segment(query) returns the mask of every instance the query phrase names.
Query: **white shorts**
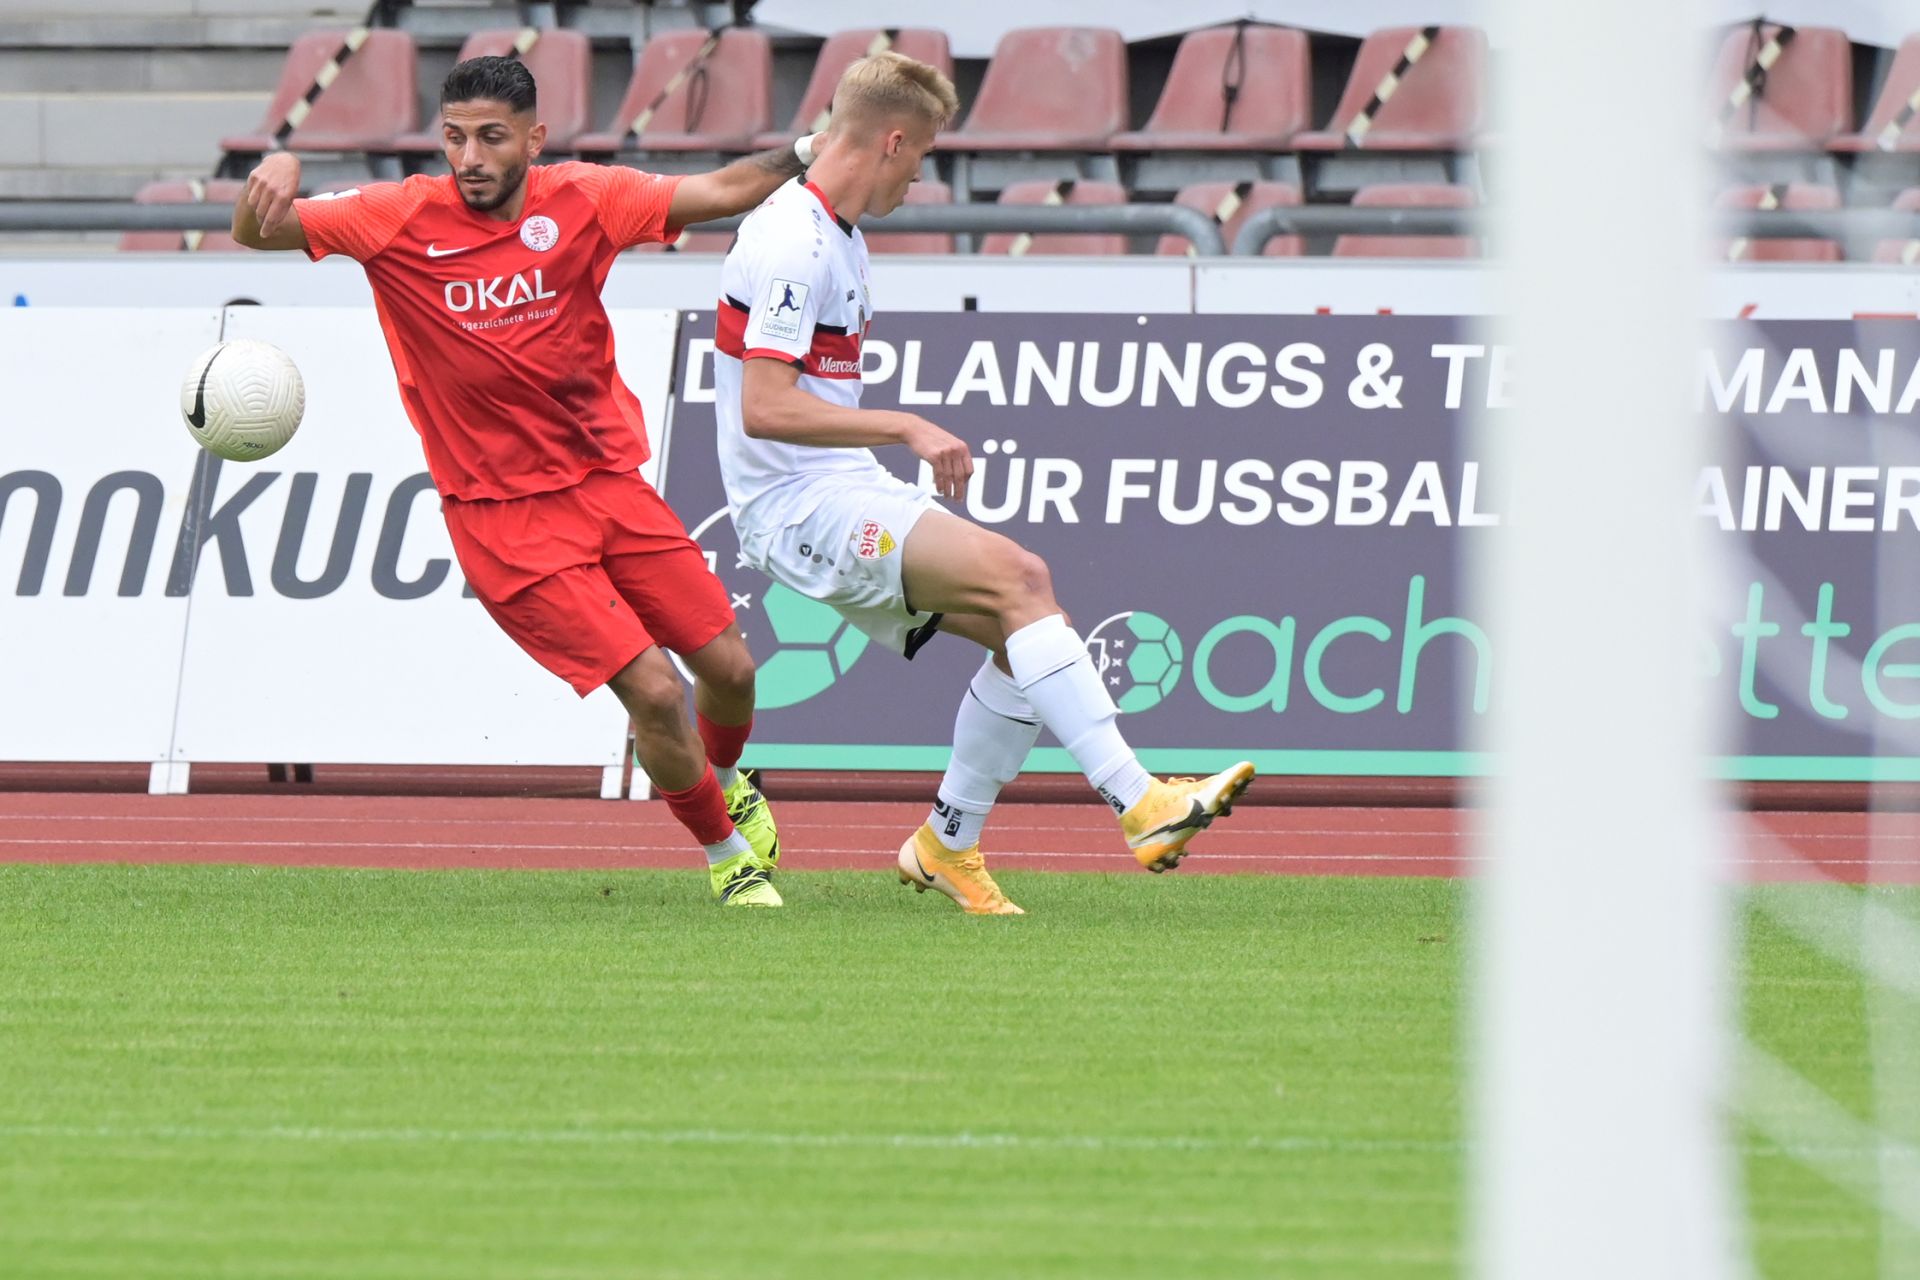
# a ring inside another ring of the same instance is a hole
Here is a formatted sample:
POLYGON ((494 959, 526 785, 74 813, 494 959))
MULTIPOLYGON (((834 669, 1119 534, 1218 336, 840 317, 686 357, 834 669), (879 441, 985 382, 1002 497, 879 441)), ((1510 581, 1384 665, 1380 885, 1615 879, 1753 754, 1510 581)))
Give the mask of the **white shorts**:
POLYGON ((876 642, 910 659, 936 632, 941 614, 915 611, 907 600, 902 577, 903 546, 913 526, 936 502, 931 494, 884 472, 873 477, 823 476, 808 498, 818 497, 813 510, 799 522, 769 529, 740 528, 740 550, 748 562, 788 588, 829 605, 876 642))

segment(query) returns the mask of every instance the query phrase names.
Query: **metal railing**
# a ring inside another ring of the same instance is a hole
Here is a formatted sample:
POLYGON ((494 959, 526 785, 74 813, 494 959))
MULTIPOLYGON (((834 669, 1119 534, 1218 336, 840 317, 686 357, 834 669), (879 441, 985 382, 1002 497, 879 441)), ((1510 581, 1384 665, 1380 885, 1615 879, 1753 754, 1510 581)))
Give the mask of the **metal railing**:
MULTIPOLYGON (((1271 238, 1284 235, 1347 234, 1417 236, 1486 235, 1491 224, 1485 209, 1328 206, 1270 206, 1251 215, 1237 232, 1230 250, 1237 256, 1258 256, 1271 238)), ((1814 211, 1721 210, 1713 214, 1713 228, 1717 235, 1758 239, 1812 238, 1859 242, 1880 238, 1897 239, 1920 238, 1920 214, 1883 209, 1846 209, 1814 211)))
MULTIPOLYGON (((902 207, 886 217, 866 223, 862 229, 872 232, 994 233, 1067 233, 1172 234, 1185 237, 1205 256, 1227 252, 1219 224, 1193 209, 1170 205, 1129 204, 1093 207, 994 205, 915 205, 902 207)), ((218 204, 137 204, 126 202, 58 201, 0 202, 0 232, 53 231, 215 231, 229 228, 232 208, 218 204)), ((737 217, 698 224, 704 230, 732 230, 744 219, 737 217)))
MULTIPOLYGON (((1485 235, 1488 229, 1486 211, 1477 209, 1322 206, 1275 206, 1253 213, 1227 246, 1219 223, 1197 210, 1169 204, 1131 204, 1104 206, 906 205, 884 218, 862 224, 868 232, 1176 235, 1189 241, 1202 256, 1257 256, 1273 236, 1346 234, 1426 236, 1485 235)), ((231 208, 220 204, 145 204, 93 201, 0 201, 0 233, 63 231, 219 231, 231 226, 231 208)), ((1817 211, 1722 211, 1714 216, 1718 235, 1758 238, 1819 238, 1862 243, 1877 239, 1920 239, 1920 215, 1877 208, 1817 211)), ((703 230, 731 230, 743 220, 738 217, 699 224, 703 230)))

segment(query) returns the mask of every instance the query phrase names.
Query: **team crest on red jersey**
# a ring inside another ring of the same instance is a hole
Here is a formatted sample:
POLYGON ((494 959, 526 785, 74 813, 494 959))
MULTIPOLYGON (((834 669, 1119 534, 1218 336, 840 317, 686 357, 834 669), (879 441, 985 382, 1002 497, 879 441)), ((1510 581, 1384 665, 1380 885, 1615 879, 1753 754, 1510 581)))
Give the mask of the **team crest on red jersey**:
POLYGON ((543 215, 536 215, 526 219, 522 224, 520 230, 520 238, 525 246, 538 252, 547 252, 557 245, 559 237, 559 229, 555 220, 543 215))

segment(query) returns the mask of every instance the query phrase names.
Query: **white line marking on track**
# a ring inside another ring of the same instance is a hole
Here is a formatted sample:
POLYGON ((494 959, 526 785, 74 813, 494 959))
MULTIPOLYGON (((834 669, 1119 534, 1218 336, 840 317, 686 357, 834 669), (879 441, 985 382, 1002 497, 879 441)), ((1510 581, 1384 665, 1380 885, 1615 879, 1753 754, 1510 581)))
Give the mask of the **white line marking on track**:
MULTIPOLYGON (((166 840, 95 838, 88 839, 0 837, 0 845, 36 848, 74 847, 136 850, 154 848, 239 849, 295 849, 315 851, 362 849, 462 852, 671 853, 686 853, 689 847, 681 844, 589 844, 371 841, 166 840)), ((1461 852, 1408 853, 1380 852, 1244 853, 1195 850, 1190 856, 1212 862, 1343 864, 1475 864, 1486 860, 1484 855, 1461 852)), ((1124 854, 1101 852, 1036 850, 994 850, 992 856, 999 860, 1091 860, 1126 865, 1124 854)), ((1920 858, 1821 858, 1812 864, 1821 867, 1859 866, 1920 867, 1920 858)), ((896 853, 867 847, 810 846, 801 853, 863 857, 891 863, 896 853)), ((1801 857, 1759 857, 1729 859, 1731 865, 1743 867, 1809 866, 1809 860, 1801 857)))
MULTIPOLYGON (((479 826, 495 829, 528 826, 539 827, 635 830, 649 824, 630 821, 562 817, 532 818, 431 818, 398 816, 284 815, 191 815, 16 813, 0 812, 0 817, 16 822, 47 822, 161 824, 199 823, 215 826, 285 824, 460 827, 479 826)), ((1253 825, 1237 817, 1213 832, 1214 837, 1259 838, 1333 838, 1348 839, 1390 837, 1398 839, 1469 838, 1475 833, 1471 825, 1436 828, 1338 828, 1253 825)), ((1920 827, 1910 832, 1822 831, 1781 831, 1764 823, 1752 823, 1749 828, 1754 834, 1800 842, 1845 841, 1920 843, 1920 827)), ((1008 833, 1111 835, 1113 824, 1106 822, 1027 823, 994 821, 991 830, 1008 833)), ((814 830, 899 832, 902 824, 844 822, 797 817, 789 821, 794 832, 814 830)))
MULTIPOLYGON (((690 853, 690 846, 628 843, 615 845, 456 842, 452 843, 386 841, 356 842, 332 841, 320 843, 302 841, 87 839, 0 838, 0 846, 73 847, 134 850, 151 848, 238 849, 295 849, 317 851, 354 849, 527 852, 644 853, 690 853)), ((1411 855, 1389 854, 1354 855, 1211 853, 1195 850, 1189 856, 1215 861, 1273 862, 1278 861, 1344 861, 1425 862, 1470 860, 1446 855, 1411 855)), ((1081 859, 1111 862, 1124 867, 1130 862, 1125 852, 994 850, 994 859, 1081 859)), ((812 846, 794 852, 868 857, 891 864, 898 852, 894 850, 821 846, 812 846)))

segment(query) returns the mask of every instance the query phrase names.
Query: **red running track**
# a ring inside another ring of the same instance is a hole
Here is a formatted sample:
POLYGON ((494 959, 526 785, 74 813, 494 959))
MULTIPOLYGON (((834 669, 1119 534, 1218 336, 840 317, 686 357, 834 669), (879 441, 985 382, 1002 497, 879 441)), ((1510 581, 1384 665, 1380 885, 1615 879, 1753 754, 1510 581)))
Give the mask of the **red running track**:
MULTIPOLYGON (((449 868, 592 869, 700 866, 699 855, 660 803, 584 799, 208 795, 178 796, 0 792, 0 862, 228 863, 418 869, 449 868)), ((1296 808, 1244 806, 1197 839, 1182 871, 1261 874, 1459 876, 1472 870, 1473 810, 1401 808, 1296 808)), ((1736 871, 1742 879, 1920 882, 1920 813, 1771 812, 1741 815, 1736 871)), ((989 824, 987 848, 996 866, 1057 871, 1138 871, 1119 843, 1114 822, 1102 806, 1006 804, 989 824)), ((777 802, 786 868, 885 868, 904 837, 926 816, 924 804, 777 802)))

